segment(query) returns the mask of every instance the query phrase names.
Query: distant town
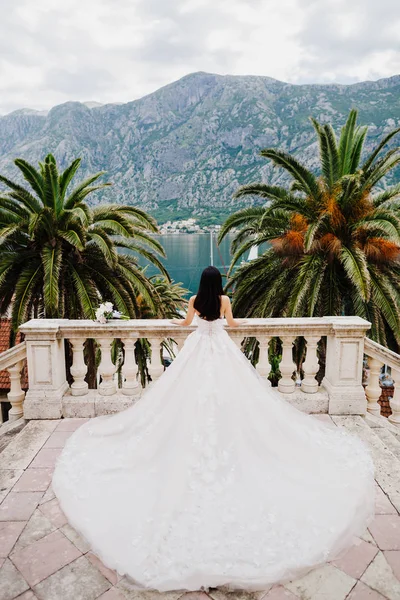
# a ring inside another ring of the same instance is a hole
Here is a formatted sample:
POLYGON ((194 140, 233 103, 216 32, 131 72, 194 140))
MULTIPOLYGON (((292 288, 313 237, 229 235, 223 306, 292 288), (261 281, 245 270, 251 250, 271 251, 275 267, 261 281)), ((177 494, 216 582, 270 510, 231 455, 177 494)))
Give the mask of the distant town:
POLYGON ((216 224, 204 225, 200 226, 195 218, 188 218, 188 219, 172 221, 168 221, 159 226, 159 230, 160 234, 202 233, 211 232, 218 232, 221 228, 221 224, 216 224))

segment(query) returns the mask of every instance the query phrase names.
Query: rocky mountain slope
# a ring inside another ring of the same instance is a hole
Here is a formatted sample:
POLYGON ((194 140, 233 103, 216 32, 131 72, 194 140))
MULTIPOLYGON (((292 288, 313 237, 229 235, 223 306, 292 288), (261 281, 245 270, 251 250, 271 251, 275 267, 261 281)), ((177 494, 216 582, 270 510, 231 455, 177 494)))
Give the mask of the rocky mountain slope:
POLYGON ((223 76, 199 72, 189 75, 145 97, 126 104, 99 105, 95 103, 69 102, 52 108, 48 113, 29 110, 19 110, 0 118, 0 172, 16 177, 16 170, 11 161, 16 157, 23 157, 35 164, 49 152, 53 152, 63 167, 77 156, 82 157, 82 174, 106 169, 108 178, 114 185, 105 192, 104 200, 133 203, 165 216, 181 211, 192 214, 233 209, 236 205, 231 196, 239 185, 260 179, 276 183, 282 180, 282 174, 257 154, 263 147, 275 146, 296 153, 312 167, 317 167, 317 149, 312 127, 308 118, 310 114, 322 121, 330 121, 337 130, 341 127, 350 108, 358 107, 361 123, 371 126, 366 149, 370 149, 383 133, 400 124, 400 76, 352 85, 292 85, 266 77, 252 76, 223 76))

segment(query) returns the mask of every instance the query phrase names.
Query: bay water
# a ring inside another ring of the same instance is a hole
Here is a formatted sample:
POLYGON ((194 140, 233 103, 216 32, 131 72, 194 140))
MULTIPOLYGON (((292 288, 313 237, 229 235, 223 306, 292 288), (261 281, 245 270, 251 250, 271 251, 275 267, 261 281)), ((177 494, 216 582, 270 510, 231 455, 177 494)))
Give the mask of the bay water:
MULTIPOLYGON (((217 246, 215 234, 205 233, 194 233, 188 234, 181 233, 177 234, 165 234, 154 237, 162 244, 167 256, 160 260, 166 267, 172 279, 176 282, 180 282, 188 291, 188 296, 195 294, 197 291, 202 270, 211 264, 212 259, 214 264, 221 272, 224 285, 226 280, 226 274, 231 262, 230 245, 233 236, 229 235, 222 241, 221 245, 217 246), (211 243, 212 243, 212 256, 211 258, 211 243)), ((141 257, 138 263, 143 266, 148 265, 146 273, 149 277, 159 271, 145 259, 141 257)))

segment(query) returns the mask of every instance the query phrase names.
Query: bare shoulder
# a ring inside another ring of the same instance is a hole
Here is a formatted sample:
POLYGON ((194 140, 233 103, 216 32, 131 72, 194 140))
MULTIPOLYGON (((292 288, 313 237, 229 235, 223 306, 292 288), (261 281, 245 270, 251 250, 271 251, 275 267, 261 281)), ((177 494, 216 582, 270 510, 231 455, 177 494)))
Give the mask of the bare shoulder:
POLYGON ((196 295, 192 295, 189 299, 189 304, 193 304, 196 298, 196 295))
POLYGON ((221 302, 226 305, 229 304, 230 304, 230 300, 229 296, 225 295, 222 295, 221 298, 221 302))

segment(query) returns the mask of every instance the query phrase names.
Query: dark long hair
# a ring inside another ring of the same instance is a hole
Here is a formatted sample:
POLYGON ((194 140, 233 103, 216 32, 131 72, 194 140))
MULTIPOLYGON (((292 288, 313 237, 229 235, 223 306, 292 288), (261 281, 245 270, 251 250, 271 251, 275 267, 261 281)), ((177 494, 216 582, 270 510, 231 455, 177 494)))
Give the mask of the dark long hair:
POLYGON ((220 317, 221 305, 221 296, 223 295, 222 278, 221 274, 217 268, 213 266, 208 266, 203 271, 201 276, 199 288, 194 303, 194 307, 199 313, 201 318, 211 321, 218 319, 220 317))

